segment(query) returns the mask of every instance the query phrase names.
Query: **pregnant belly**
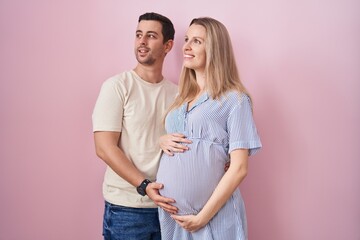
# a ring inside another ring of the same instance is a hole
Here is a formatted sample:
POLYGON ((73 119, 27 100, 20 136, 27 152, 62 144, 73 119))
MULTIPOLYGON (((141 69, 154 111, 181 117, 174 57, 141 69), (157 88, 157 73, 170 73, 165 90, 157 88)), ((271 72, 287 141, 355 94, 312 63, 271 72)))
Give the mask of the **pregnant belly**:
POLYGON ((164 184, 164 188, 160 191, 160 195, 175 199, 176 203, 174 205, 180 209, 178 213, 182 215, 198 213, 203 207, 213 192, 224 173, 224 165, 227 159, 227 157, 221 145, 216 145, 207 142, 193 141, 193 144, 189 145, 190 149, 183 153, 177 153, 173 156, 169 156, 165 154, 162 156, 157 176, 157 182, 164 184))

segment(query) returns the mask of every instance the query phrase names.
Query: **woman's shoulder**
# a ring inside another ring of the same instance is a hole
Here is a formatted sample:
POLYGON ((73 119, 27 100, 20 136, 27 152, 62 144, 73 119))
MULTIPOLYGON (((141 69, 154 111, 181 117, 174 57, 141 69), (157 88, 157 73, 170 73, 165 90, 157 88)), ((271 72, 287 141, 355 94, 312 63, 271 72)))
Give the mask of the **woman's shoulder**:
POLYGON ((240 104, 244 101, 250 102, 250 98, 249 95, 243 92, 235 90, 230 90, 224 95, 223 99, 228 102, 231 103, 236 104, 240 104))

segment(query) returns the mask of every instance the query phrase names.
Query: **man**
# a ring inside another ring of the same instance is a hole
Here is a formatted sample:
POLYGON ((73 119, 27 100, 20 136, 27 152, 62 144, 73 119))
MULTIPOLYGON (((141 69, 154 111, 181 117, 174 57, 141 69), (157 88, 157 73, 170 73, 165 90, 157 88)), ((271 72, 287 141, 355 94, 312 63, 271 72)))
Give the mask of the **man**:
POLYGON ((172 103, 177 92, 177 86, 163 78, 162 71, 163 64, 166 54, 172 50, 175 30, 172 23, 168 18, 156 13, 145 13, 139 17, 135 38, 135 55, 138 62, 134 69, 115 76, 104 82, 97 100, 92 116, 95 146, 97 155, 108 165, 104 178, 103 193, 105 200, 105 208, 103 224, 103 234, 105 240, 128 240, 135 239, 154 240, 160 239, 160 229, 158 219, 157 205, 171 212, 176 212, 176 208, 171 205, 174 200, 159 195, 158 190, 162 188, 162 184, 154 182, 161 153, 159 145, 159 137, 164 134, 163 118, 168 108, 172 103))

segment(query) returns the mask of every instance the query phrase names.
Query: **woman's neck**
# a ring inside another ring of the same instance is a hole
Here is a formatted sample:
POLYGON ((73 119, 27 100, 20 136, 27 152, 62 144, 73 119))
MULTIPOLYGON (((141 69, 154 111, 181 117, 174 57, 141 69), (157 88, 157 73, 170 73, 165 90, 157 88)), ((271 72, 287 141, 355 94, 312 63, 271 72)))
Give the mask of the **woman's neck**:
POLYGON ((196 76, 196 80, 200 90, 200 92, 203 92, 205 89, 206 77, 204 72, 199 72, 197 71, 195 72, 196 76))

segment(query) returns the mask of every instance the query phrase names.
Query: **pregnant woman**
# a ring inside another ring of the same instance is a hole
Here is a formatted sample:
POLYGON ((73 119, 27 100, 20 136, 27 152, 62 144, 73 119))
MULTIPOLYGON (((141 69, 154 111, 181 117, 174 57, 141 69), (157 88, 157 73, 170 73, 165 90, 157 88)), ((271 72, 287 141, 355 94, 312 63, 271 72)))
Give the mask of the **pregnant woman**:
MULTIPOLYGON (((172 214, 159 208, 162 240, 224 240, 247 239, 247 230, 244 204, 238 187, 247 174, 247 166, 248 156, 252 155, 262 146, 253 120, 251 99, 240 81, 237 69, 229 35, 224 25, 215 19, 205 17, 192 20, 185 36, 185 43, 183 47, 184 61, 179 83, 179 94, 166 116, 165 125, 168 135, 164 136, 162 140, 169 139, 179 133, 183 134, 192 143, 186 144, 189 150, 182 152, 174 151, 170 154, 162 155, 156 181, 164 184, 164 188, 160 190, 161 195, 177 200, 174 204, 178 209, 177 214, 172 214), (230 168, 225 173, 224 165, 231 160, 230 168)), ((168 154, 173 148, 169 147, 163 151, 168 154)))

